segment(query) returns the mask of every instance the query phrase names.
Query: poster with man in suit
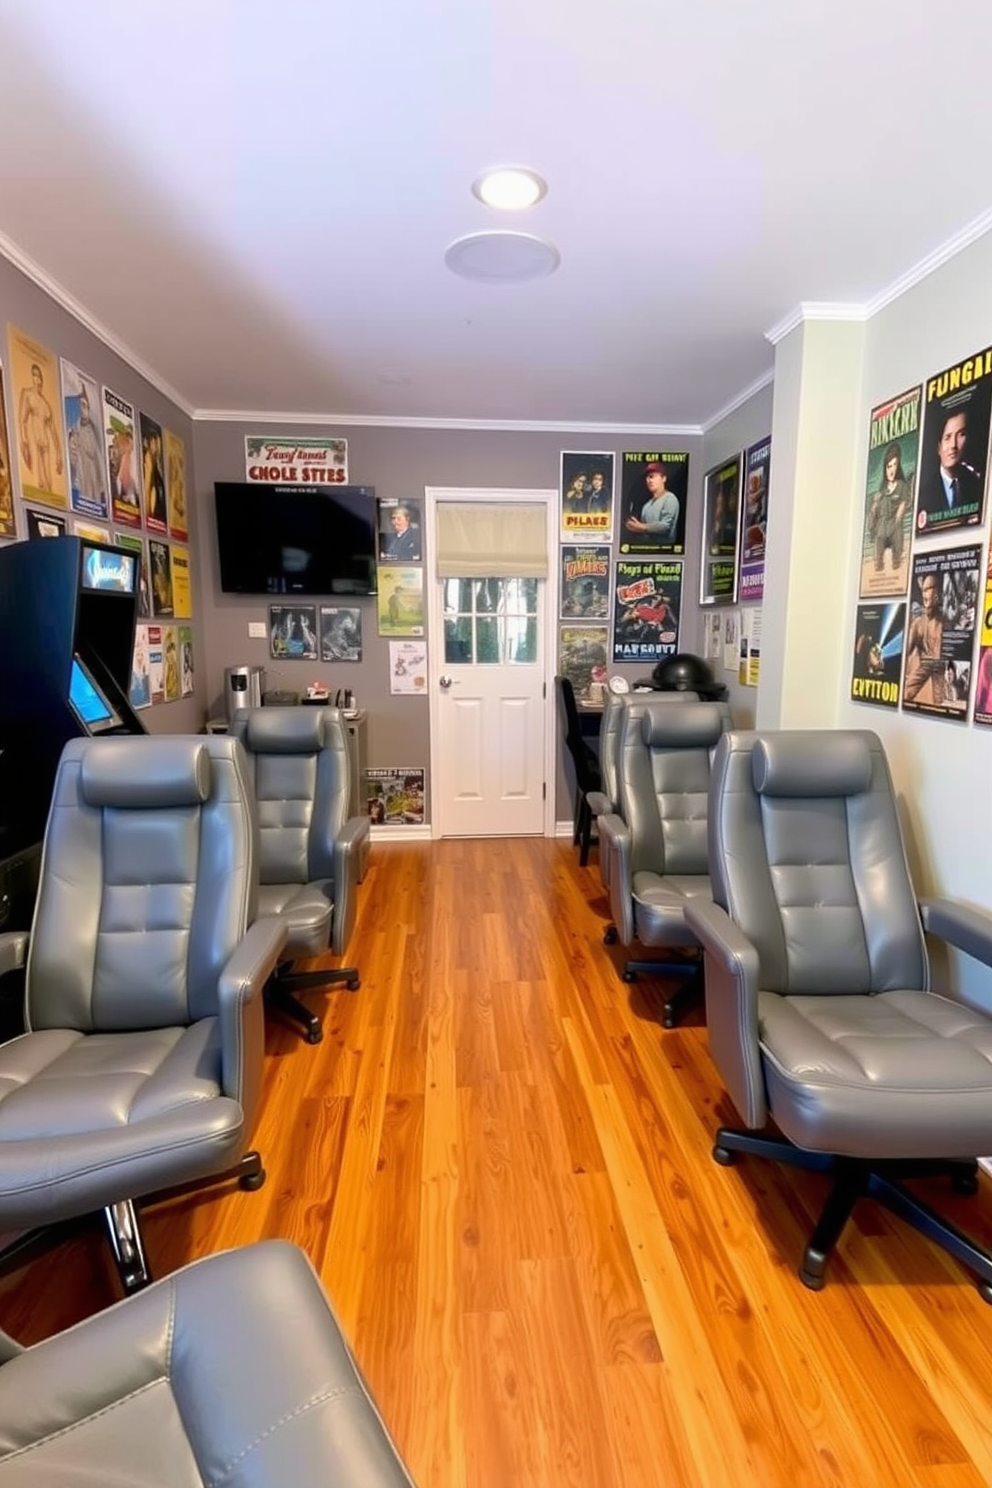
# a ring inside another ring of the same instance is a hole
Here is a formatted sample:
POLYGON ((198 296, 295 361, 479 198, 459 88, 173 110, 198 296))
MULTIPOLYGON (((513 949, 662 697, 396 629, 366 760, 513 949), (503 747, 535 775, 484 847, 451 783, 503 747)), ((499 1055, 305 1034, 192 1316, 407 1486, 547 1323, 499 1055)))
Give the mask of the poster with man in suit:
POLYGON ((916 513, 916 535, 921 536, 983 524, 992 398, 992 346, 927 379, 916 513))

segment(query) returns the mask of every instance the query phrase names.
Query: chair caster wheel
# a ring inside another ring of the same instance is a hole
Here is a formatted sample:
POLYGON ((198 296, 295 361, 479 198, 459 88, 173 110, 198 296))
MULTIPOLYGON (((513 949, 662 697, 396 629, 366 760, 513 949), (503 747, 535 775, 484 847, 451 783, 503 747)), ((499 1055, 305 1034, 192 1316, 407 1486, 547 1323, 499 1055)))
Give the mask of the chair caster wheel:
POLYGON ((316 1027, 308 1027, 305 1032, 305 1040, 308 1044, 313 1045, 319 1044, 323 1038, 323 1028, 318 1024, 316 1027))
POLYGON ((977 1175, 967 1174, 959 1174, 952 1177, 952 1189, 955 1194, 971 1197, 977 1194, 979 1185, 977 1175))
POLYGON ((662 1018, 662 1025, 664 1029, 669 1030, 675 1028, 677 1021, 674 1013, 666 1009, 663 1013, 662 1018))
POLYGON ((357 991, 360 987, 360 977, 355 977, 350 979, 346 983, 346 989, 350 991, 357 991))
POLYGON ((988 1304, 992 1304, 992 1284, 984 1282, 980 1282, 977 1287, 978 1293, 982 1300, 988 1304))
POLYGON ((626 983, 634 983, 637 979, 637 971, 626 969, 622 973, 622 980, 626 983))
POLYGON ((718 1144, 712 1150, 712 1155, 714 1159, 719 1165, 727 1167, 733 1166, 735 1162, 735 1155, 733 1151, 718 1144))
POLYGON ((825 1284, 825 1279, 823 1275, 801 1268, 798 1274, 803 1285, 808 1289, 814 1291, 818 1291, 822 1290, 825 1284))
POLYGON ((615 926, 610 926, 605 931, 603 935, 603 944, 608 946, 617 943, 618 939, 618 932, 615 926))
POLYGON ((265 1184, 266 1174, 264 1169, 260 1169, 257 1173, 253 1173, 242 1176, 239 1181, 239 1185, 243 1190, 251 1192, 259 1190, 265 1184))

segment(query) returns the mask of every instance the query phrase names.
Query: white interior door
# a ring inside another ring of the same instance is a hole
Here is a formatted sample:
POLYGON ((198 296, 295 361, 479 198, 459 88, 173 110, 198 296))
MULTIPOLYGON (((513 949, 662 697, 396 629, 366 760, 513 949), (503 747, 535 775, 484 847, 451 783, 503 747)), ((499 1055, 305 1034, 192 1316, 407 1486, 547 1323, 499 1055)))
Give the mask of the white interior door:
MULTIPOLYGON (((553 736, 549 719, 549 583, 542 579, 510 579, 497 576, 438 579, 428 570, 426 577, 430 593, 431 778, 433 836, 491 836, 542 835, 549 821, 548 791, 553 794, 553 736)), ((428 549, 434 526, 432 505, 428 505, 428 549)), ((488 491, 477 494, 491 501, 501 494, 488 491)), ((526 493, 511 493, 518 500, 526 493)))

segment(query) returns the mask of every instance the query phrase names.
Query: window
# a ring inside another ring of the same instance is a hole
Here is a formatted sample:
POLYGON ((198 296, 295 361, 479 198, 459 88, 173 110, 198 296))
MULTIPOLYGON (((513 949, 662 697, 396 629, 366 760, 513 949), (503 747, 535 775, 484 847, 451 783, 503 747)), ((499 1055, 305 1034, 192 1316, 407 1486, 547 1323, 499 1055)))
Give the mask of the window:
POLYGON ((537 662, 537 616, 538 580, 531 578, 449 578, 442 580, 446 664, 532 664, 537 662))

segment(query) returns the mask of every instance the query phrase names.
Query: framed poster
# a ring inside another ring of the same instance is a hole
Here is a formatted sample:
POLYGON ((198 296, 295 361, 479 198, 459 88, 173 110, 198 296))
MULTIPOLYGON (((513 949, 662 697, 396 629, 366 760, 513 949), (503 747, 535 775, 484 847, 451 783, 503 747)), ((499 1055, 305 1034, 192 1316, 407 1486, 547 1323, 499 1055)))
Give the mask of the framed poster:
POLYGON ((661 560, 637 559, 618 561, 616 568, 615 607, 612 656, 614 663, 641 661, 657 661, 678 652, 683 560, 661 560))
POLYGON ((611 544, 613 536, 613 512, 614 456, 613 452, 562 451, 560 468, 560 539, 563 543, 589 541, 611 544))
POLYGON ((318 660, 317 607, 312 604, 296 605, 269 605, 269 627, 270 655, 275 660, 287 660, 292 659, 314 661, 318 660))
POLYGON ((23 500, 64 509, 69 507, 69 488, 63 429, 59 368, 54 353, 13 325, 8 325, 9 370, 15 413, 15 439, 23 500))
POLYGON ((741 455, 736 455, 712 469, 704 476, 703 532, 700 591, 700 604, 736 604, 738 597, 739 542, 741 480, 743 463, 741 455))
POLYGON ((61 361, 62 385, 69 467, 70 507, 74 512, 107 520, 109 513, 105 452, 100 422, 100 390, 98 382, 64 357, 61 361))
POLYGON ((383 498, 378 500, 378 562, 383 563, 418 563, 422 561, 423 553, 422 535, 423 529, 421 501, 383 498))
POLYGON ((739 591, 739 599, 742 604, 761 601, 763 597, 767 524, 767 508, 770 473, 771 441, 770 436, 746 450, 744 457, 744 508, 742 520, 739 591))
POLYGON ((915 522, 917 535, 941 534, 965 527, 983 525, 992 395, 992 346, 979 353, 927 379, 915 522))
POLYGON ((570 545, 560 547, 561 580, 560 585, 560 618, 573 620, 590 619, 605 619, 609 614, 611 563, 612 549, 607 545, 570 545))
POLYGON ((364 774, 366 811, 373 825, 419 825, 424 823, 425 797, 425 770, 421 767, 367 768, 364 774))
POLYGON ((623 452, 621 471, 620 554, 683 554, 685 547, 686 500, 688 487, 689 457, 687 452, 628 452, 623 452))
POLYGON ((982 549, 977 545, 941 551, 914 551, 910 614, 906 631, 901 702, 904 710, 919 711, 965 721, 971 689, 972 659, 980 594, 982 549))
POLYGON ((916 387, 871 410, 865 494, 865 510, 859 592, 860 598, 905 597, 909 588, 913 501, 918 465, 921 387, 916 387))
POLYGON ((851 700, 891 709, 898 708, 905 636, 906 602, 863 603, 857 607, 850 693, 851 700))

